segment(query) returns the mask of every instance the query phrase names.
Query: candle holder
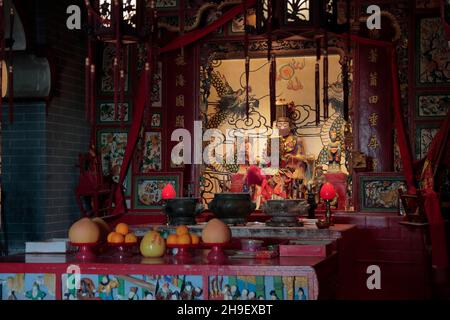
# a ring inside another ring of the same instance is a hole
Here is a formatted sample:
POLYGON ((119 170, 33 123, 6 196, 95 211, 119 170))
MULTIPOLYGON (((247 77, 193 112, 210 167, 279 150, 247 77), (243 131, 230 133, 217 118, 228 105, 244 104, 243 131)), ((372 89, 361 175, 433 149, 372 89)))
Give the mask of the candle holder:
POLYGON ((315 200, 315 195, 313 191, 308 189, 307 202, 309 205, 308 214, 308 218, 310 219, 314 219, 315 217, 315 209, 317 208, 317 204, 315 200))
POLYGON ((336 196, 336 192, 334 187, 331 183, 327 182, 322 187, 320 191, 320 196, 326 203, 326 207, 325 220, 326 224, 331 225, 329 226, 333 225, 332 219, 331 204, 331 200, 333 200, 336 196))
POLYGON ((326 205, 325 220, 327 224, 331 226, 335 224, 332 221, 331 203, 331 200, 324 200, 326 201, 326 205))

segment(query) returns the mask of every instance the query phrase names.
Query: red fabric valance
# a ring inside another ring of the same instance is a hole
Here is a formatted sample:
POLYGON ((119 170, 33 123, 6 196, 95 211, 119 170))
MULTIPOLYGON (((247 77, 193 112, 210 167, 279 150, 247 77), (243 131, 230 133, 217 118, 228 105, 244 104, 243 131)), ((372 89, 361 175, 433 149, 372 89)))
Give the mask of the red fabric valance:
MULTIPOLYGON (((177 38, 168 44, 160 50, 161 53, 168 52, 188 45, 195 42, 213 32, 217 29, 233 19, 237 15, 244 12, 244 4, 239 4, 241 5, 237 5, 225 13, 218 19, 212 23, 207 26, 185 34, 177 38)), ((247 0, 246 6, 251 7, 256 4, 256 0, 247 0)))
MULTIPOLYGON (((123 161, 121 167, 120 175, 118 184, 116 185, 114 201, 115 207, 113 214, 118 215, 126 213, 127 209, 123 190, 122 186, 128 171, 128 170, 136 145, 143 118, 146 102, 146 98, 148 95, 148 77, 144 71, 140 77, 138 90, 135 92, 133 107, 134 107, 133 120, 128 136, 127 144, 123 161)), ((161 49, 160 53, 168 52, 188 45, 202 38, 228 22, 236 16, 244 11, 244 5, 241 4, 234 7, 221 16, 219 19, 204 28, 187 33, 177 38, 161 49)), ((247 0, 247 7, 253 6, 256 2, 256 0, 247 0)))

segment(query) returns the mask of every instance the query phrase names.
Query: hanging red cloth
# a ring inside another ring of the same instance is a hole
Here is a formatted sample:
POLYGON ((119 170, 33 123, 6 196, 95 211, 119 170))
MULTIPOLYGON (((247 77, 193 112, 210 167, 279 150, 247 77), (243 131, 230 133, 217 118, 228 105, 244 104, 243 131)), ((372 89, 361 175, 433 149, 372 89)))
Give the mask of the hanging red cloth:
POLYGON ((446 236, 444 220, 443 220, 440 208, 440 203, 439 198, 436 192, 429 189, 425 189, 422 194, 424 201, 425 212, 427 216, 430 230, 430 234, 432 247, 432 263, 434 267, 440 268, 444 268, 448 267, 448 256, 446 242, 446 236))
MULTIPOLYGON (((206 36, 217 29, 233 19, 237 15, 244 12, 244 4, 239 4, 229 10, 225 13, 218 19, 212 23, 207 26, 185 34, 175 39, 160 50, 161 53, 167 52, 184 47, 206 36)), ((247 0, 246 7, 250 7, 256 4, 256 0, 247 0)))
MULTIPOLYGON (((139 86, 134 97, 134 104, 133 121, 129 132, 125 154, 120 173, 119 181, 115 188, 114 195, 114 200, 115 206, 113 214, 118 215, 125 213, 127 211, 123 189, 122 187, 137 143, 146 104, 146 98, 149 93, 149 79, 152 79, 153 67, 150 70, 150 77, 145 71, 141 76, 139 82, 139 86)), ((171 51, 188 45, 202 38, 233 19, 237 15, 244 12, 244 5, 240 4, 228 11, 217 20, 206 27, 183 35, 179 37, 160 50, 161 53, 171 51)), ((247 0, 247 7, 253 6, 257 0, 247 0)))
MULTIPOLYGON (((133 117, 133 121, 128 136, 127 144, 124 157, 121 168, 118 185, 116 186, 115 193, 115 207, 113 213, 115 215, 126 213, 126 207, 124 194, 122 186, 128 171, 129 166, 137 143, 140 129, 142 124, 144 112, 145 109, 148 91, 148 78, 145 72, 143 72, 139 81, 139 86, 134 98, 133 104, 134 108, 133 117)), ((149 71, 152 75, 153 70, 149 71)))
MULTIPOLYGON (((379 46, 387 49, 390 57, 393 103, 395 119, 395 127, 397 130, 400 153, 403 163, 403 171, 408 188, 408 193, 413 194, 418 194, 414 182, 414 170, 411 152, 403 122, 399 84, 396 51, 393 43, 363 38, 358 36, 352 35, 351 40, 360 44, 379 46)), ((432 246, 432 262, 434 266, 440 267, 444 268, 448 266, 448 257, 446 245, 446 240, 445 227, 440 208, 439 198, 433 188, 433 182, 425 183, 425 187, 422 191, 424 202, 425 213, 427 216, 430 228, 430 234, 432 246)), ((443 125, 441 130, 433 141, 429 152, 425 164, 436 162, 440 148, 442 137, 450 128, 449 114, 447 119, 443 125)), ((428 165, 424 170, 423 175, 433 175, 432 165, 428 165)), ((447 147, 444 151, 447 152, 447 147)))
POLYGON ((448 265, 448 256, 446 244, 445 227, 444 221, 441 213, 440 202, 437 194, 434 190, 434 179, 436 170, 440 163, 449 166, 449 159, 445 159, 445 155, 448 151, 450 146, 450 141, 448 138, 450 127, 450 112, 448 112, 447 117, 439 131, 434 138, 431 144, 425 160, 421 175, 421 182, 424 201, 425 212, 427 216, 430 227, 430 231, 432 247, 432 261, 433 265, 439 268, 446 268, 448 265))
MULTIPOLYGON (((376 46, 384 48, 387 50, 390 58, 390 63, 392 87, 392 94, 394 113, 394 124, 397 131, 400 153, 403 164, 403 171, 408 189, 408 194, 416 194, 417 190, 415 186, 412 155, 405 128, 403 121, 401 102, 401 97, 399 85, 398 73, 397 58, 394 44, 390 42, 370 39, 354 35, 350 35, 350 39, 354 42, 364 45, 376 46)), ((335 36, 343 39, 347 39, 349 35, 339 35, 335 34, 335 36)))
POLYGON ((407 185, 409 194, 415 194, 417 192, 414 181, 414 175, 412 155, 409 143, 407 138, 403 120, 401 104, 401 96, 399 86, 397 58, 395 48, 392 46, 388 49, 390 54, 391 62, 392 88, 394 115, 394 123, 397 131, 398 143, 403 164, 403 171, 407 185))

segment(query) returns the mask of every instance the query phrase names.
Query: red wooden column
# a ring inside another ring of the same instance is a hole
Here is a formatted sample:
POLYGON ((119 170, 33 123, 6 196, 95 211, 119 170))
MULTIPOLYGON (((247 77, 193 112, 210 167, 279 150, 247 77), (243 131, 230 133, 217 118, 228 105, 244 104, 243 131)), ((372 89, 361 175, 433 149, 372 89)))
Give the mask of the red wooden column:
POLYGON ((194 139, 194 122, 196 118, 197 110, 199 86, 199 81, 197 78, 199 71, 197 60, 195 47, 185 47, 183 51, 179 50, 175 50, 164 55, 166 70, 165 74, 167 75, 165 95, 166 93, 167 109, 166 141, 165 160, 167 171, 184 172, 183 179, 185 189, 189 183, 194 182, 194 176, 191 165, 175 166, 171 161, 170 155, 173 148, 179 142, 171 142, 171 136, 174 130, 183 128, 188 130, 191 134, 193 143, 194 139))
POLYGON ((390 75, 388 51, 385 48, 373 46, 360 45, 357 49, 356 70, 355 75, 357 79, 355 89, 355 94, 357 103, 355 103, 355 121, 357 149, 373 159, 373 168, 375 172, 388 172, 393 170, 393 117, 391 101, 391 92, 392 85, 390 75))

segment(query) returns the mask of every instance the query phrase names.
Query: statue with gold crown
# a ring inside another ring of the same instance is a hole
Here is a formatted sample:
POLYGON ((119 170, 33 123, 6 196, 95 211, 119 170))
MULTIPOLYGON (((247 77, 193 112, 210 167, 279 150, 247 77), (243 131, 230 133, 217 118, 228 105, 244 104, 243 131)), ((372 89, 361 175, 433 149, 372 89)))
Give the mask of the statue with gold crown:
POLYGON ((304 142, 301 137, 296 136, 292 131, 291 119, 287 116, 289 105, 283 100, 277 100, 277 115, 276 128, 278 129, 280 137, 280 169, 278 174, 282 176, 285 186, 286 194, 288 198, 299 198, 300 190, 305 180, 305 174, 307 166, 307 160, 304 142))

